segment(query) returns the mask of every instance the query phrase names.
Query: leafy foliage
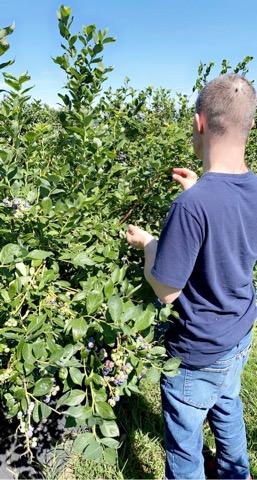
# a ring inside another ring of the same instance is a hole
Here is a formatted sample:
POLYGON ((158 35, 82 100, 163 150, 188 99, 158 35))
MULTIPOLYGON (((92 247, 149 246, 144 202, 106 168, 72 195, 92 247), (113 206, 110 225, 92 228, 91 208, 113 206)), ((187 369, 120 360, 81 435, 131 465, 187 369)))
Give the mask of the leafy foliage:
MULTIPOLYGON (((58 13, 60 33, 68 45, 62 45, 65 53, 53 60, 67 73, 66 95, 60 95, 64 105, 57 113, 38 102, 30 102, 30 76, 26 72, 18 77, 4 71, 3 77, 6 88, 0 107, 0 166, 1 172, 0 239, 0 295, 1 303, 0 326, 1 367, 0 374, 1 394, 8 417, 17 416, 20 421, 19 431, 25 436, 26 451, 30 454, 36 445, 35 426, 53 413, 65 414, 67 426, 87 426, 87 432, 78 436, 73 448, 89 459, 103 458, 111 464, 115 462, 119 432, 114 407, 122 395, 129 395, 137 390, 140 379, 147 375, 157 382, 162 370, 175 375, 178 361, 168 363, 164 348, 155 346, 154 332, 158 311, 143 292, 142 268, 125 243, 121 218, 140 192, 132 193, 135 168, 121 163, 121 144, 129 146, 131 135, 142 142, 141 120, 133 118, 146 102, 148 92, 131 92, 132 100, 127 105, 127 114, 120 121, 120 111, 127 87, 116 96, 110 92, 98 98, 109 68, 103 67, 101 54, 105 45, 114 40, 104 31, 97 31, 95 26, 84 27, 82 33, 75 35, 70 34, 72 19, 69 7, 61 7, 58 13)), ((165 320, 172 309, 166 308, 165 320)), ((12 32, 5 29, 6 35, 12 32)))

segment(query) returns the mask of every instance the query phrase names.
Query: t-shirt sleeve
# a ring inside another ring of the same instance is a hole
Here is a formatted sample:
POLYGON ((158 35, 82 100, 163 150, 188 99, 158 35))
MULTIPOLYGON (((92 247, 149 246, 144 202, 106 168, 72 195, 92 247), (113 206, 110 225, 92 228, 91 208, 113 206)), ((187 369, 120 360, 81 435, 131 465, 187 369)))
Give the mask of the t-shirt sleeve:
POLYGON ((203 240, 203 234, 201 225, 195 217, 182 205, 174 202, 171 207, 161 232, 158 243, 155 261, 151 271, 152 275, 161 283, 175 288, 182 289, 184 288, 191 274, 203 240))

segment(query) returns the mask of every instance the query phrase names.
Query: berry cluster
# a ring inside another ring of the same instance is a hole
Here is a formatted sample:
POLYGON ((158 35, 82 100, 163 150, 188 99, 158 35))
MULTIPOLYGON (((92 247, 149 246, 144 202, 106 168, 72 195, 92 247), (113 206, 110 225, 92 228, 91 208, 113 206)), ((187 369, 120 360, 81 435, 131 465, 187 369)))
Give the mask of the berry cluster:
POLYGON ((10 327, 16 327, 18 323, 17 320, 11 317, 6 323, 5 321, 5 326, 10 327))
POLYGON ((121 151, 117 154, 117 157, 118 161, 122 162, 120 163, 125 163, 125 162, 127 159, 127 154, 125 152, 121 151))
POLYGON ((111 372, 112 372, 115 365, 115 363, 114 362, 110 360, 106 360, 104 366, 103 371, 103 375, 105 376, 109 376, 111 372))
POLYGON ((136 116, 136 118, 138 121, 143 122, 145 119, 145 114, 142 112, 138 112, 136 116))
MULTIPOLYGON (((9 379, 11 372, 11 370, 10 369, 6 369, 3 373, 0 374, 0 384, 2 384, 7 380, 9 379)), ((7 346, 4 351, 6 352, 4 353, 8 353, 10 350, 7 346)))
POLYGON ((9 208, 11 208, 15 211, 14 215, 18 217, 22 217, 24 212, 29 209, 31 208, 31 204, 27 201, 23 199, 18 197, 14 197, 13 199, 9 199, 8 197, 6 198, 4 198, 0 205, 9 208))
POLYGON ((95 339, 92 335, 89 339, 86 350, 89 352, 93 349, 95 348, 95 339))
MULTIPOLYGON (((37 444, 37 438, 33 436, 34 432, 34 427, 29 423, 31 422, 26 422, 26 418, 24 418, 24 413, 20 410, 17 415, 17 417, 20 421, 20 432, 27 435, 26 436, 30 439, 30 447, 32 448, 36 448, 37 444)), ((35 402, 31 401, 28 407, 27 414, 27 415, 29 419, 33 411, 35 404, 35 402)))
POLYGON ((109 399, 108 402, 113 408, 115 406, 118 401, 119 403, 120 397, 119 395, 118 395, 114 397, 109 399))
POLYGON ((148 350, 152 347, 151 346, 148 342, 146 342, 144 338, 139 334, 136 338, 136 343, 138 350, 148 350))
POLYGON ((121 372, 119 373, 114 377, 113 382, 115 385, 119 386, 123 385, 126 381, 128 377, 128 374, 124 372, 121 372))

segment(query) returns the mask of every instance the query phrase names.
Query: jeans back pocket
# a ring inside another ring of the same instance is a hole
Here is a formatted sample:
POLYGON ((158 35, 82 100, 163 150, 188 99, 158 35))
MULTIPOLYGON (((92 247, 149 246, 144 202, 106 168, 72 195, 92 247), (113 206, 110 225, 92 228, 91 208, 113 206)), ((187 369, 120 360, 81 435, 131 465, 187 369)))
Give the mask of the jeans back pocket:
POLYGON ((184 386, 184 401, 190 405, 200 408, 209 409, 214 405, 218 398, 221 389, 233 365, 234 358, 221 364, 214 364, 208 367, 198 369, 188 368, 185 369, 184 386))

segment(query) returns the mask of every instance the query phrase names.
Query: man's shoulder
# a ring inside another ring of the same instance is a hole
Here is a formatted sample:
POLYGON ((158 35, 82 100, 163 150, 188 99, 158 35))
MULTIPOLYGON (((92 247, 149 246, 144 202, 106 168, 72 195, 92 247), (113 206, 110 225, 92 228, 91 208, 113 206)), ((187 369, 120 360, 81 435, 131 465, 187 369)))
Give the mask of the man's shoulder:
POLYGON ((178 195, 174 201, 174 202, 182 207, 183 207, 188 211, 193 214, 195 212, 204 204, 204 199, 208 193, 206 187, 202 182, 198 180, 199 181, 190 188, 182 192, 178 195))

